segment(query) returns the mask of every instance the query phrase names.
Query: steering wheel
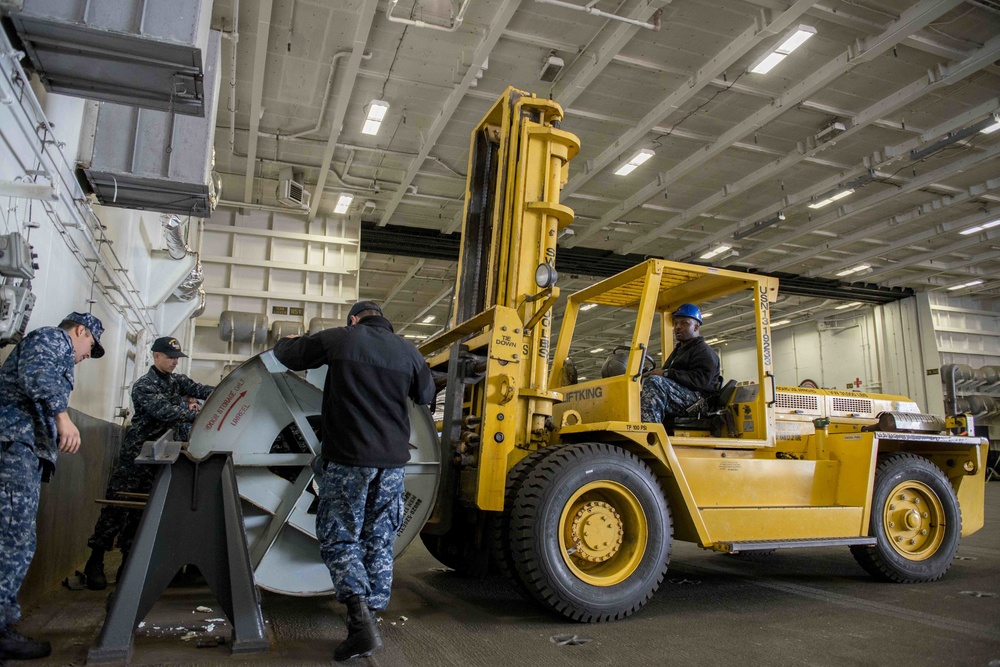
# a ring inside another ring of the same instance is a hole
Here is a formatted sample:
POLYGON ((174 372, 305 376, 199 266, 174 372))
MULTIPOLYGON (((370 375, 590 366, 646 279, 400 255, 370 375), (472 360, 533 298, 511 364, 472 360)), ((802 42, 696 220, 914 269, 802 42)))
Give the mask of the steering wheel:
MULTIPOLYGON (((649 355, 646 349, 645 345, 639 345, 642 353, 642 369, 639 376, 642 380, 642 376, 656 368, 655 363, 649 355)), ((632 347, 621 345, 615 347, 612 352, 613 355, 621 351, 630 352, 632 347)))

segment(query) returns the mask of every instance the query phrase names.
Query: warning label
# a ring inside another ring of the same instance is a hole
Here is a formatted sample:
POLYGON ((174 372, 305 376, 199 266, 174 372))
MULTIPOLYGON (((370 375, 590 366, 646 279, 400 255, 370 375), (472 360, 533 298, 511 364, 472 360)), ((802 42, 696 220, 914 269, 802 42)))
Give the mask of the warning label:
POLYGON ((416 513, 419 507, 423 504, 423 500, 406 490, 403 496, 403 516, 396 534, 402 535, 413 517, 416 513))
POLYGON ((205 423, 203 429, 208 431, 213 430, 219 431, 226 424, 233 426, 237 425, 242 417, 251 408, 249 403, 240 405, 241 401, 247 396, 248 391, 244 388, 245 380, 240 379, 229 392, 216 409, 215 413, 205 423))

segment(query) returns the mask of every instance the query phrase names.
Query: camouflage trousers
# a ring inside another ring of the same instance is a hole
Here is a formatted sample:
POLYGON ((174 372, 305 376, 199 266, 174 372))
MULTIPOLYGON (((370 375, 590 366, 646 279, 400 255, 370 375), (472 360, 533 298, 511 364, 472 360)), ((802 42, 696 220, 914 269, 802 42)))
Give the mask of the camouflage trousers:
MULTIPOLYGON (((124 553, 130 551, 142 514, 142 510, 106 505, 103 506, 92 535, 88 540, 88 548, 109 551, 113 549, 115 537, 120 534, 119 544, 124 553)), ((141 451, 142 443, 126 442, 121 449, 116 466, 109 481, 106 493, 106 498, 113 499, 121 492, 136 493, 150 493, 158 467, 147 465, 137 465, 134 461, 141 451)), ((126 501, 130 498, 119 498, 126 501)))
POLYGON ((0 629, 16 624, 20 620, 21 610, 17 600, 17 595, 33 557, 36 545, 36 522, 42 471, 37 457, 30 447, 21 442, 0 443, 0 629))
POLYGON ((668 378, 660 376, 650 376, 644 379, 640 400, 641 421, 646 422, 663 422, 664 416, 686 416, 686 409, 700 399, 700 395, 696 392, 683 386, 668 378))
POLYGON ((388 606, 393 573, 394 543, 403 510, 404 468, 380 468, 348 466, 326 461, 319 485, 319 500, 316 523, 321 555, 331 574, 337 599, 342 602, 355 595, 364 596, 370 609, 383 610, 388 606))

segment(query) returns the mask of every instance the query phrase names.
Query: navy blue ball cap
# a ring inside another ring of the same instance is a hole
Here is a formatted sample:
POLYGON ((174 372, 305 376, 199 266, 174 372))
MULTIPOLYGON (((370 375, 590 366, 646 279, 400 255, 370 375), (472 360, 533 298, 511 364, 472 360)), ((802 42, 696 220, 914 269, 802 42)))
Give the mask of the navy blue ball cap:
POLYGON ((183 352, 180 343, 176 338, 170 337, 160 337, 155 340, 151 348, 152 353, 159 352, 164 354, 170 358, 177 358, 188 357, 183 352))
POLYGON ((100 338, 104 331, 103 325, 100 319, 90 313, 72 312, 64 318, 64 321, 71 321, 86 327, 92 334, 94 341, 91 352, 91 358, 95 359, 103 357, 106 352, 100 342, 100 338))
POLYGON ((371 310, 377 312, 381 317, 382 313, 380 306, 376 303, 367 299, 366 301, 360 301, 354 304, 350 310, 347 319, 347 324, 351 325, 351 317, 353 317, 364 311, 371 310))

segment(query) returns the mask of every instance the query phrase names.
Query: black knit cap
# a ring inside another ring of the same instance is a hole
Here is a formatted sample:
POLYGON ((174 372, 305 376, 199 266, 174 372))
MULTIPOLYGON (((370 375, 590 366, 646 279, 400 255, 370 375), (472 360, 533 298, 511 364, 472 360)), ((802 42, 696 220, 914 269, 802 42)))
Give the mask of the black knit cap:
POLYGON ((351 317, 357 316, 361 312, 369 310, 377 312, 381 317, 382 311, 378 304, 369 300, 364 301, 360 301, 353 305, 349 312, 347 319, 347 324, 351 325, 351 317))

